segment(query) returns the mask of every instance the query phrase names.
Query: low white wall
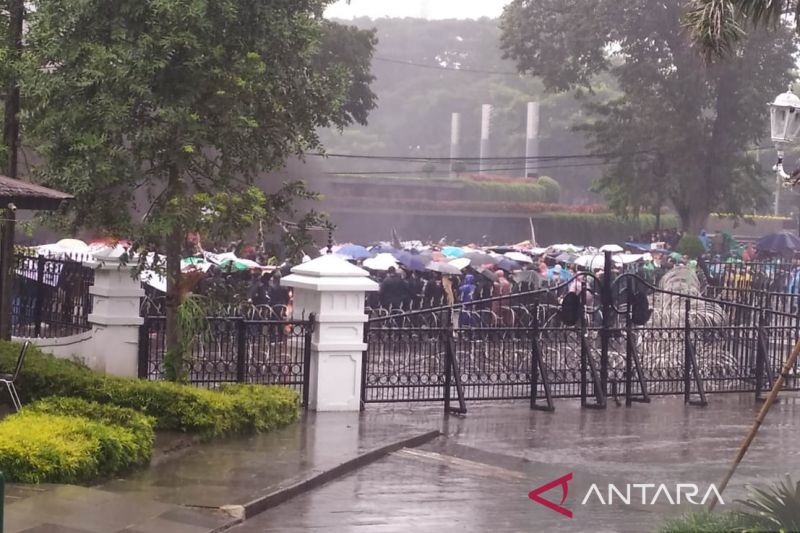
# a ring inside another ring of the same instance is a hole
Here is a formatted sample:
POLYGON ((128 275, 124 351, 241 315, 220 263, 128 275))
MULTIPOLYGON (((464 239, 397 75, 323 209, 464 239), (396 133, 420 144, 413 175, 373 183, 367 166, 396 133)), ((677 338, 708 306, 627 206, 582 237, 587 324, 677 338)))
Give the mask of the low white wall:
POLYGON ((43 351, 51 354, 58 358, 76 360, 95 370, 102 370, 97 368, 97 361, 95 360, 93 346, 93 331, 89 330, 72 336, 56 338, 32 338, 14 337, 12 340, 16 342, 23 342, 27 340, 38 347, 43 351))

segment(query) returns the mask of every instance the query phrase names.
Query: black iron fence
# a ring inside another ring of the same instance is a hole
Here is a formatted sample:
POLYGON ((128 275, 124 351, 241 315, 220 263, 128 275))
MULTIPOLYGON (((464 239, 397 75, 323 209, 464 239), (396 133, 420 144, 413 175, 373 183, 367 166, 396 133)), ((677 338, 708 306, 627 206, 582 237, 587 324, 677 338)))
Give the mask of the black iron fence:
MULTIPOLYGON (((208 332, 195 337, 190 344, 191 351, 187 358, 187 370, 189 381, 194 384, 210 387, 225 383, 247 383, 284 385, 300 391, 307 404, 307 383, 310 360, 311 336, 314 324, 313 315, 306 320, 278 319, 254 319, 223 317, 208 317, 208 332)), ((166 318, 161 316, 145 317, 140 330, 139 355, 139 378, 155 380, 163 379, 165 371, 166 333, 166 318)))
MULTIPOLYGON (((660 290, 635 275, 622 276, 612 283, 587 274, 581 279, 553 288, 434 309, 400 313, 373 308, 365 333, 362 403, 443 401, 448 410, 451 396, 460 400, 529 399, 532 407, 552 408, 553 398, 580 398, 583 405, 604 407, 609 397, 624 402, 647 401, 651 395, 683 394, 688 402, 706 403, 706 393, 761 392, 771 386, 800 331, 799 315, 777 310, 792 304, 774 296, 780 303, 776 310, 740 302, 660 290), (579 294, 580 310, 570 320, 562 307, 568 293, 579 294), (636 307, 643 297, 649 312, 646 322, 636 317, 636 307)), ((786 389, 797 389, 798 368, 792 370, 786 389)))
POLYGON ((12 314, 12 335, 20 337, 64 337, 92 329, 87 319, 92 310, 92 303, 89 288, 94 282, 94 270, 84 266, 78 261, 40 256, 17 255, 13 285, 12 314))

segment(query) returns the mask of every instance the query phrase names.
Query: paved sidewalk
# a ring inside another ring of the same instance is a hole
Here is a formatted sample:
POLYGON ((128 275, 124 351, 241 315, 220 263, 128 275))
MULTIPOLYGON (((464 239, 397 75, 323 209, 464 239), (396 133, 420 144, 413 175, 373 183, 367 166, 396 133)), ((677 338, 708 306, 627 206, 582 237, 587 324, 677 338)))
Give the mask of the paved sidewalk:
POLYGON ((412 445, 432 439, 442 422, 441 414, 365 413, 309 413, 299 422, 272 433, 193 446, 170 458, 158 461, 152 467, 92 488, 69 486, 9 486, 6 501, 6 533, 207 533, 223 529, 240 519, 277 504, 286 499, 377 459, 406 444, 412 445))

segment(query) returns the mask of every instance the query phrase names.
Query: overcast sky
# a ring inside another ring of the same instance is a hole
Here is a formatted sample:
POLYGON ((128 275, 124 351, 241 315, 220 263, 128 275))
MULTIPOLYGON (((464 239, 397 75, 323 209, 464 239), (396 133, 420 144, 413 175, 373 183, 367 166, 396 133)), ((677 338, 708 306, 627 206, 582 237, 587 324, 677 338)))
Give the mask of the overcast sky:
POLYGON ((364 16, 375 18, 384 17, 421 17, 433 19, 450 18, 464 18, 497 17, 501 14, 503 6, 511 0, 350 0, 349 6, 345 0, 339 0, 328 8, 326 15, 331 18, 350 18, 364 16))

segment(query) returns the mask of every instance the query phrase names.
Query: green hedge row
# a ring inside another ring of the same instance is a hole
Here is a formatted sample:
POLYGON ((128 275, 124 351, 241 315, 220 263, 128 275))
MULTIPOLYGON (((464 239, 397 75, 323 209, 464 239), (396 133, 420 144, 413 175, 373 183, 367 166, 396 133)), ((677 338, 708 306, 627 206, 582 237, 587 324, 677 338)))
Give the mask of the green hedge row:
MULTIPOLYGON (((296 419, 299 413, 299 399, 297 393, 284 387, 242 385, 228 386, 218 392, 175 383, 147 381, 106 376, 94 372, 75 362, 54 358, 31 346, 17 385, 21 398, 26 402, 52 396, 73 397, 133 409, 154 418, 157 429, 196 433, 207 438, 232 434, 267 430, 287 424, 296 419)), ((19 349, 17 344, 0 341, 0 371, 8 372, 13 368, 19 349)))
POLYGON ((135 466, 148 463, 151 457, 154 439, 153 420, 131 409, 109 406, 74 398, 50 398, 26 406, 22 412, 8 417, 0 423, 0 469, 9 481, 28 483, 85 483, 115 475, 135 466))
POLYGON ((464 180, 464 187, 462 194, 462 200, 472 200, 501 202, 502 201, 536 203, 558 203, 560 198, 560 185, 550 177, 541 177, 534 181, 500 182, 472 180, 468 179, 464 180))
MULTIPOLYGON (((533 215, 533 219, 537 238, 540 242, 562 242, 586 245, 600 245, 610 243, 624 242, 631 236, 637 236, 655 229, 655 215, 641 215, 635 219, 623 219, 609 213, 544 213, 533 215)), ((679 225, 678 219, 673 215, 661 215, 661 228, 673 228, 679 225)))

